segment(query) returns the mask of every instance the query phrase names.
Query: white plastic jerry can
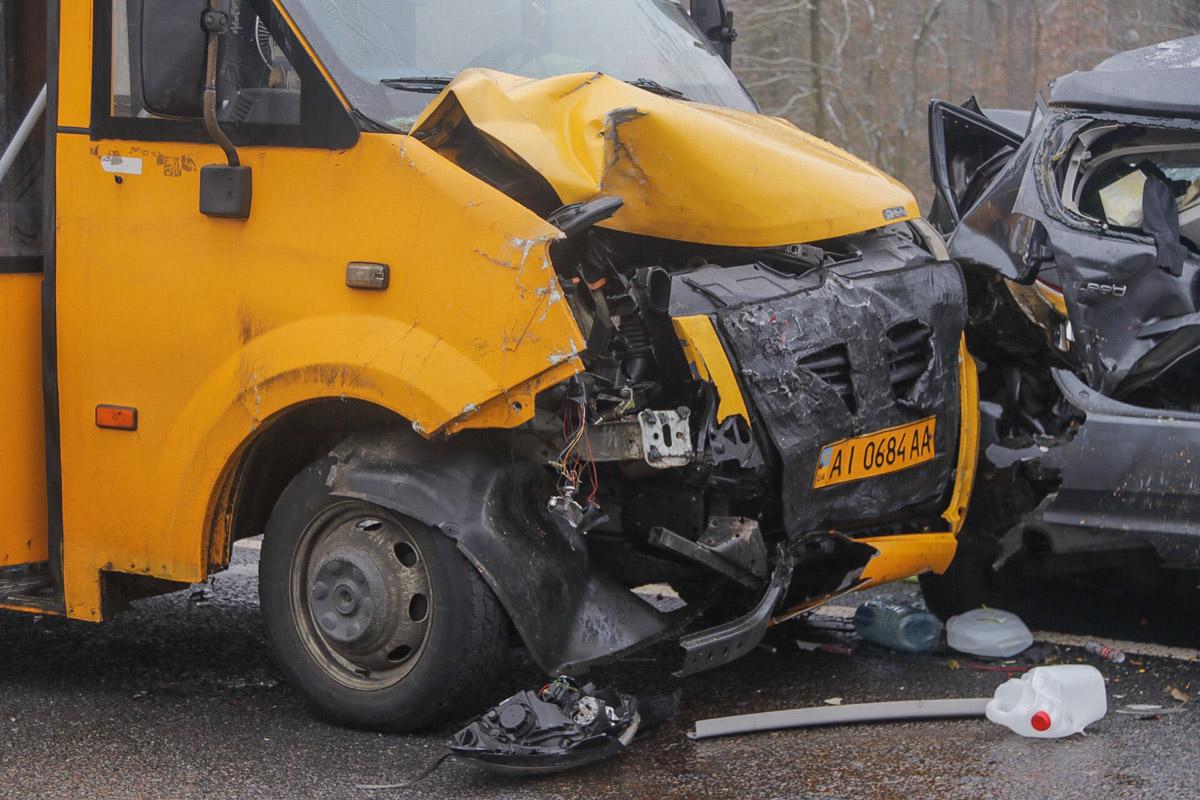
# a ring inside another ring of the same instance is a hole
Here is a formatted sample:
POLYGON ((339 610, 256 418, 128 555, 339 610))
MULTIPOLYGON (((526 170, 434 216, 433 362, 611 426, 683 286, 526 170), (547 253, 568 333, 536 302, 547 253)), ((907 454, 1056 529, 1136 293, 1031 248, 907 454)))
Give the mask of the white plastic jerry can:
POLYGON ((1012 679, 999 686, 985 710, 988 719, 1009 728, 1022 736, 1040 738, 1059 738, 1082 732, 1086 726, 1103 718, 1107 712, 1107 700, 1104 679, 1099 670, 1087 665, 1057 665, 1033 668, 1019 678, 1012 679))

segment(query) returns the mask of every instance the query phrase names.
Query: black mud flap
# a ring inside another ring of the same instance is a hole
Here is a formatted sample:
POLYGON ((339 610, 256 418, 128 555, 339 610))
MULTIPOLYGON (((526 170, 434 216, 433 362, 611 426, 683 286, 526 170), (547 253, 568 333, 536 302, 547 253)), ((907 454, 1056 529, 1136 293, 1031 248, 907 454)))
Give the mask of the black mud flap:
POLYGON ((336 447, 328 484, 333 494, 365 500, 419 520, 450 536, 495 592, 538 665, 550 674, 572 673, 599 662, 620 657, 662 639, 687 620, 679 614, 663 614, 590 563, 583 536, 562 521, 542 513, 534 499, 549 497, 553 488, 537 491, 546 478, 534 464, 514 463, 507 451, 465 433, 448 442, 428 442, 410 432, 400 430, 356 435, 336 447))

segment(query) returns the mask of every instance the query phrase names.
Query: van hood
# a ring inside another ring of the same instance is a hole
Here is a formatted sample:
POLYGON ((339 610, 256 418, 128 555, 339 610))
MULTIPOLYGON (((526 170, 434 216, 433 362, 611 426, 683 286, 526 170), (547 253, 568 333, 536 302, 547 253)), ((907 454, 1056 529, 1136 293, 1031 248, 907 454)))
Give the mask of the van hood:
POLYGON ((539 173, 565 206, 603 196, 619 196, 625 204, 603 227, 629 233, 718 246, 771 247, 818 241, 865 231, 919 216, 917 201, 906 187, 862 160, 779 119, 668 98, 596 72, 535 80, 482 69, 464 70, 416 121, 411 134, 439 150, 436 140, 467 122, 488 140, 494 151, 539 173))

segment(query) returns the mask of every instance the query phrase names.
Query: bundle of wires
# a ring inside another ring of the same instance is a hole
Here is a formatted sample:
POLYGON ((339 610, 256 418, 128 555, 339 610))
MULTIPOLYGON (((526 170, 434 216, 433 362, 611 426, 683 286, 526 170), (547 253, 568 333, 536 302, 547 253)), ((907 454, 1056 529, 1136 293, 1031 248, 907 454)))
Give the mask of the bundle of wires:
POLYGON ((589 503, 594 503, 599 487, 599 478, 588 434, 587 395, 581 391, 578 395, 570 396, 563 409, 563 429, 564 447, 553 464, 559 472, 558 490, 561 495, 573 498, 578 494, 585 476, 590 478, 591 490, 587 497, 589 503))

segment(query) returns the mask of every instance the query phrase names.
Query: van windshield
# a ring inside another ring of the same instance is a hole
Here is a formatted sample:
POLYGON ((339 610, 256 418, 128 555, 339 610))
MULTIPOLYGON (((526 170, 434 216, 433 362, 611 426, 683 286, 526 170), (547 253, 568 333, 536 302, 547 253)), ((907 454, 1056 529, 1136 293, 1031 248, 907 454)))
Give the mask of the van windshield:
POLYGON ((461 70, 479 66, 533 78, 597 71, 664 93, 676 92, 693 101, 754 112, 754 102, 676 0, 286 0, 290 13, 355 108, 373 121, 406 131, 438 91, 461 70))

